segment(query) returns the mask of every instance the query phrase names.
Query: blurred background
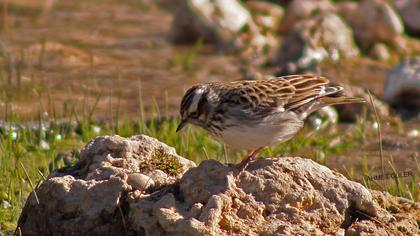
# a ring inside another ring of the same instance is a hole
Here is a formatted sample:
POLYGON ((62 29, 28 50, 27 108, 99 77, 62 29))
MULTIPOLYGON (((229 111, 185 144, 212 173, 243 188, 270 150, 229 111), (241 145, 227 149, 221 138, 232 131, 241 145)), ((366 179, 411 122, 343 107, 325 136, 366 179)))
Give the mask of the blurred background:
POLYGON ((193 84, 212 81, 229 81, 241 79, 258 79, 265 75, 284 75, 302 73, 322 74, 332 81, 343 84, 350 95, 363 97, 369 102, 364 105, 349 105, 325 109, 310 117, 304 130, 293 141, 265 150, 261 156, 304 156, 327 166, 369 187, 382 190, 418 201, 419 197, 420 105, 420 0, 363 0, 359 1, 325 0, 242 1, 237 0, 107 0, 71 1, 42 0, 0 0, 0 235, 14 228, 22 206, 29 192, 55 169, 76 163, 79 150, 94 136, 116 134, 127 136, 143 133, 157 138, 176 148, 181 155, 197 162, 207 158, 216 159, 225 163, 239 161, 245 152, 227 149, 202 131, 193 128, 181 134, 175 134, 179 104, 185 90, 193 84))

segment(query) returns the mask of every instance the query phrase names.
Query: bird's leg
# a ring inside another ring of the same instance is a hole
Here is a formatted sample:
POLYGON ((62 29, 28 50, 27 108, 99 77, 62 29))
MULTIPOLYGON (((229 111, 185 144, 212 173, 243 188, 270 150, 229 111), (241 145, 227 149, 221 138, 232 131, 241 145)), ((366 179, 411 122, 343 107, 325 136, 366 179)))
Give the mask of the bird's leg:
POLYGON ((240 162, 239 166, 241 170, 245 169, 245 168, 249 162, 250 161, 263 149, 263 147, 259 147, 261 148, 258 148, 248 154, 246 158, 245 158, 240 162))

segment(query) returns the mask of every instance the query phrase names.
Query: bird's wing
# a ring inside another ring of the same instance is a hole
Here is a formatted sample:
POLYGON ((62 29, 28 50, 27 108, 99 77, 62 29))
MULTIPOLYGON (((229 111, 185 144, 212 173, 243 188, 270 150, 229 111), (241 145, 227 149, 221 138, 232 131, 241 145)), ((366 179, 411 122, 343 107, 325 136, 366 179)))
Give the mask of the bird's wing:
POLYGON ((266 115, 267 113, 287 111, 295 111, 299 113, 307 113, 326 105, 346 103, 363 102, 360 99, 347 97, 342 95, 342 87, 332 83, 325 77, 307 74, 302 75, 292 75, 275 78, 271 77, 259 80, 241 81, 237 81, 229 83, 221 83, 216 85, 220 94, 220 100, 221 104, 229 104, 230 107, 235 106, 251 115, 266 115), (319 99, 319 106, 313 107, 311 104, 319 99))
POLYGON ((244 108, 252 108, 259 107, 259 109, 264 108, 270 108, 274 110, 278 110, 282 108, 287 109, 293 109, 320 97, 340 91, 340 87, 328 87, 329 80, 322 76, 306 75, 291 75, 277 78, 271 77, 266 79, 247 81, 237 81, 226 84, 218 84, 218 90, 221 91, 221 102, 226 103, 232 103, 240 106, 244 108))
POLYGON ((291 110, 297 113, 303 118, 315 111, 325 106, 331 105, 355 103, 362 103, 366 101, 362 98, 350 97, 346 96, 343 92, 343 87, 337 84, 332 83, 326 78, 321 76, 307 75, 295 75, 291 76, 281 77, 290 82, 293 87, 295 87, 295 93, 285 106, 285 110, 291 110))
POLYGON ((271 78, 269 79, 242 81, 237 81, 226 84, 218 84, 217 90, 219 91, 220 103, 225 104, 231 107, 237 107, 252 113, 257 113, 261 112, 265 113, 274 111, 278 109, 284 109, 284 107, 295 94, 295 87, 287 80, 275 78, 271 78))
POLYGON ((305 116, 310 113, 324 106, 328 105, 350 103, 363 102, 362 99, 344 96, 342 93, 343 88, 341 86, 331 83, 326 77, 307 74, 302 75, 292 75, 275 78, 276 77, 269 77, 259 80, 236 81, 234 82, 217 84, 221 104, 229 104, 230 107, 235 106, 248 114, 255 116, 263 116, 270 112, 294 111, 305 116))
POLYGON ((338 93, 342 92, 342 87, 331 84, 327 78, 320 76, 306 74, 304 75, 295 75, 280 77, 285 80, 286 80, 295 88, 295 92, 291 98, 285 106, 286 110, 291 110, 296 109, 306 104, 322 97, 327 96, 338 93))

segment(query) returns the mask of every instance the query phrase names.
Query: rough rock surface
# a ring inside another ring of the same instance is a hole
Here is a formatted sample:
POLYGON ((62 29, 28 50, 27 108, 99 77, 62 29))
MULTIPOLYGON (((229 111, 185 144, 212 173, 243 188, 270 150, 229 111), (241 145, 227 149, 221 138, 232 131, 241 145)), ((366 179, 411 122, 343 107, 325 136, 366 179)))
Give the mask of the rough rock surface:
POLYGON ((184 0, 175 13, 172 28, 172 39, 178 43, 187 43, 194 42, 202 37, 205 41, 219 44, 223 46, 232 44, 235 37, 243 27, 254 24, 251 15, 244 6, 236 0, 218 0, 214 1, 206 0, 202 1, 196 0, 184 0))
POLYGON ((353 40, 353 35, 351 30, 341 18, 332 13, 324 13, 304 20, 295 25, 292 30, 286 36, 278 53, 274 63, 278 65, 283 66, 290 64, 294 65, 295 69, 289 69, 289 73, 296 73, 297 69, 308 68, 321 61, 327 59, 334 61, 336 61, 342 58, 347 58, 357 56, 359 51, 353 40))
POLYGON ((268 50, 273 48, 277 48, 279 44, 278 36, 279 26, 284 14, 284 9, 277 4, 261 1, 247 1, 245 5, 249 10, 256 25, 258 29, 254 29, 253 41, 258 43, 253 45, 255 49, 253 53, 257 52, 259 54, 268 54, 273 50, 268 50), (257 33, 257 35, 254 34, 257 33))
POLYGON ((331 13, 335 11, 335 7, 330 0, 293 0, 288 4, 286 9, 286 13, 281 23, 280 28, 280 32, 285 33, 291 30, 295 24, 301 21, 312 17, 317 14, 322 13, 331 13))
POLYGON ((124 230, 124 196, 129 192, 142 188, 152 192, 154 188, 174 183, 188 168, 194 167, 194 163, 177 155, 174 148, 168 146, 151 137, 140 135, 126 139, 119 136, 113 136, 99 137, 87 144, 80 154, 80 160, 75 166, 55 171, 48 178, 36 191, 36 196, 32 192, 25 206, 18 223, 24 235, 120 235, 124 230), (150 181, 143 186, 144 180, 135 175, 149 176, 150 181))
POLYGON ((390 3, 384 0, 363 0, 358 3, 346 2, 344 4, 338 5, 340 13, 351 26, 353 30, 356 40, 361 47, 366 48, 373 45, 378 42, 386 42, 394 44, 397 46, 404 29, 402 21, 396 11, 390 3))
POLYGON ((419 37, 420 37, 420 0, 402 0, 398 1, 394 1, 394 3, 403 21, 405 27, 408 33, 414 36, 419 37))
POLYGON ((268 31, 271 33, 277 33, 282 19, 284 15, 284 9, 280 6, 276 4, 262 1, 253 0, 251 1, 246 1, 245 4, 250 11, 256 24, 260 26, 263 31, 268 31))
POLYGON ((370 49, 369 55, 373 58, 380 61, 384 61, 385 62, 390 60, 391 59, 391 55, 389 50, 387 46, 383 43, 378 43, 376 44, 375 44, 371 50, 370 49))
POLYGON ((406 199, 393 197, 377 191, 371 192, 358 183, 348 180, 342 175, 310 160, 297 157, 268 158, 252 161, 242 173, 234 166, 226 166, 214 160, 203 161, 198 167, 194 168, 192 163, 176 155, 173 149, 148 136, 136 136, 127 139, 117 136, 96 138, 82 151, 80 161, 76 166, 58 171, 47 179, 36 191, 39 202, 38 204, 34 192, 29 197, 18 224, 24 235, 205 235, 345 235, 366 235, 375 232, 393 235, 415 235, 418 231, 418 223, 420 212, 420 205, 406 199), (153 179, 154 185, 150 184, 148 188, 133 188, 132 180, 141 179, 143 174, 153 179), (174 172, 174 163, 180 163, 178 172, 174 172), (165 165, 161 160, 170 161, 170 165, 165 165), (140 174, 135 177, 128 177, 133 173, 140 174))
POLYGON ((172 40, 176 43, 193 43, 198 40, 202 39, 206 42, 214 44, 220 49, 227 51, 236 51, 240 52, 242 58, 249 58, 258 56, 262 57, 252 61, 256 64, 262 63, 267 55, 270 48, 277 48, 279 43, 276 35, 278 26, 283 15, 283 9, 278 5, 266 2, 258 1, 250 1, 245 4, 237 0, 184 0, 175 12, 171 32, 172 40))
POLYGON ((397 107, 416 109, 420 112, 420 57, 413 57, 405 59, 397 66, 391 71, 387 78, 385 82, 383 96, 386 101, 393 105, 397 107))

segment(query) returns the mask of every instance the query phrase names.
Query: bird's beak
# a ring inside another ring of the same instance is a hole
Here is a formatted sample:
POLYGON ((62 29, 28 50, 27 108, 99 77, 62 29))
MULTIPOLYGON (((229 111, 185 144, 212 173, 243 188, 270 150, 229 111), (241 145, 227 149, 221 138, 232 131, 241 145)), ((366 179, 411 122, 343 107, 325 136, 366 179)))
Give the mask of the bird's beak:
POLYGON ((176 132, 179 132, 187 123, 187 121, 185 120, 181 120, 181 121, 178 126, 176 130, 176 132))

